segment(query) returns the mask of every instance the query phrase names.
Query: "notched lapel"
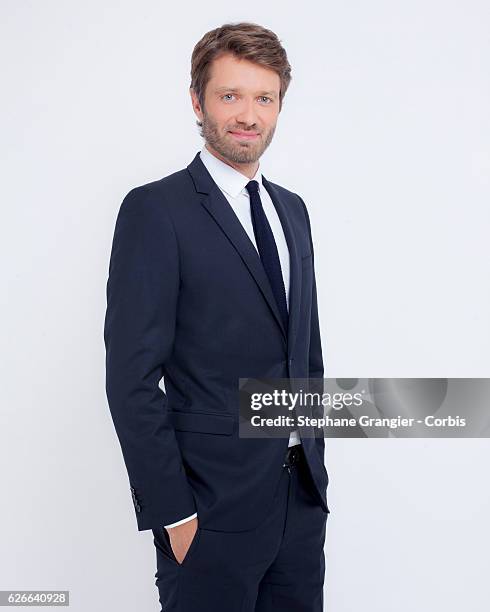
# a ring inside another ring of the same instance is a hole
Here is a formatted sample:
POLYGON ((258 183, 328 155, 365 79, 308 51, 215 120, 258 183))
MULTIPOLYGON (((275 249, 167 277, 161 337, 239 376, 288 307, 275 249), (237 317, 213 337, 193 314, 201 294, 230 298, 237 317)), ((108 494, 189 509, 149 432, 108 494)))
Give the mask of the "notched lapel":
POLYGON ((263 175, 262 177, 264 186, 268 192, 276 209, 282 225, 288 247, 290 258, 290 279, 289 302, 289 322, 288 337, 289 353, 291 353, 297 333, 300 308, 302 276, 301 256, 295 236, 287 204, 279 195, 277 190, 263 175))
POLYGON ((186 167, 190 173, 197 192, 206 196, 200 201, 228 238, 239 254, 258 286, 268 304, 275 319, 281 330, 284 341, 288 343, 290 352, 293 345, 297 329, 297 319, 299 315, 299 310, 301 283, 301 262, 291 223, 285 203, 281 201, 276 189, 263 176, 263 185, 267 190, 275 206, 283 228, 288 246, 290 257, 289 330, 285 330, 279 310, 268 278, 262 264, 259 254, 226 198, 213 180, 197 153, 193 161, 186 167))
POLYGON ((273 294, 271 286, 257 251, 229 203, 217 185, 212 190, 201 202, 221 228, 233 245, 254 278, 271 309, 281 329, 284 338, 286 341, 286 333, 275 298, 273 294))

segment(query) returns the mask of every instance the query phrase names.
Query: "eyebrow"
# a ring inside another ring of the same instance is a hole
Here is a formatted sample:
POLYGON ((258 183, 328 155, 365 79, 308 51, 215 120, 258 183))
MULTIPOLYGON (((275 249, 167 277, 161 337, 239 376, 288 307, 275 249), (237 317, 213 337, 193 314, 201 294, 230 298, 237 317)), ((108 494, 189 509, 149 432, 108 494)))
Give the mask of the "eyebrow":
MULTIPOLYGON (((220 87, 215 90, 216 93, 225 92, 239 92, 240 90, 239 88, 233 87, 220 87)), ((277 94, 276 92, 272 91, 259 91, 261 92, 256 92, 260 95, 265 95, 276 96, 277 94)))

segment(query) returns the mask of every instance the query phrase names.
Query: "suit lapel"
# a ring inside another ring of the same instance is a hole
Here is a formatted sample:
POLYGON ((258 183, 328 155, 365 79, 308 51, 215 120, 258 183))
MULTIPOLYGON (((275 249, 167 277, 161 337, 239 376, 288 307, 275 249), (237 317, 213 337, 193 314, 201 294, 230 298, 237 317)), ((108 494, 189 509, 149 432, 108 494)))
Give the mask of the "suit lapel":
POLYGON ((213 180, 197 153, 193 161, 186 167, 191 175, 197 192, 205 196, 200 202, 211 215, 237 251, 257 284, 271 311, 282 333, 284 341, 292 347, 296 332, 299 312, 301 277, 301 263, 287 209, 273 185, 263 176, 263 184, 269 194, 278 213, 285 235, 290 255, 290 288, 289 311, 289 329, 285 330, 279 310, 267 276, 262 264, 259 254, 226 198, 213 180))
POLYGON ((301 258, 286 204, 280 197, 276 188, 263 175, 262 177, 264 186, 268 192, 275 207, 282 225, 288 247, 290 259, 290 277, 289 300, 288 339, 290 353, 296 337, 300 309, 301 291, 301 275, 302 271, 301 258))

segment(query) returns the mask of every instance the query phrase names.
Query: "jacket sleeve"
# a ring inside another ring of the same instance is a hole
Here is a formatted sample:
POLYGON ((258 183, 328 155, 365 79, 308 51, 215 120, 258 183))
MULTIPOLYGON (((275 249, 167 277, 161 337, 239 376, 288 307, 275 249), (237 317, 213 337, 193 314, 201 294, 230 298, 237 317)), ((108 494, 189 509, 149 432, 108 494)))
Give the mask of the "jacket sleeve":
POLYGON ((109 266, 107 285, 107 306, 104 328, 104 339, 106 350, 106 391, 110 410, 128 474, 131 493, 139 531, 161 527, 197 512, 193 495, 186 477, 178 444, 167 413, 167 396, 159 387, 166 363, 172 352, 175 333, 177 304, 180 279, 178 243, 172 221, 162 198, 146 187, 137 187, 128 193, 121 204, 116 221, 109 266))
MULTIPOLYGON (((311 310, 310 332, 309 353, 309 366, 310 390, 319 393, 323 392, 324 365, 322 351, 321 335, 319 321, 315 270, 314 261, 314 252, 312 234, 310 221, 307 209, 304 201, 300 198, 305 214, 310 245, 312 256, 313 276, 311 310)), ((316 442, 322 457, 324 457, 325 441, 323 434, 323 430, 320 429, 316 442)), ((313 416, 323 417, 323 407, 319 407, 313 416)))

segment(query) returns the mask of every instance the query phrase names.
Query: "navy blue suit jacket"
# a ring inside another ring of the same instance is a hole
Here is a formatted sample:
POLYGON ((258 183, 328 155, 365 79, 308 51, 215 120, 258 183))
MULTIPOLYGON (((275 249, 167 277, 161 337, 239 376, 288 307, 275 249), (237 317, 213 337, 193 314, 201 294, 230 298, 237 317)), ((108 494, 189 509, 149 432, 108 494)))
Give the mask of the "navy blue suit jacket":
MULTIPOLYGON (((243 531, 255 528, 266 517, 281 473, 289 438, 239 438, 238 377, 263 378, 323 378, 324 373, 317 306, 313 250, 308 212, 302 199, 294 193, 262 177, 283 226, 290 254, 290 282, 289 329, 285 329, 260 257, 230 205, 206 169, 198 152, 191 163, 185 168, 157 181, 131 189, 121 204, 116 221, 107 282, 107 308, 104 329, 106 352, 106 388, 109 406, 127 470, 139 530, 156 529, 197 512, 200 527, 223 531, 243 531), (165 392, 158 386, 163 376, 165 392)), ((328 512, 326 493, 328 478, 324 463, 324 438, 302 438, 318 502, 328 512)))

